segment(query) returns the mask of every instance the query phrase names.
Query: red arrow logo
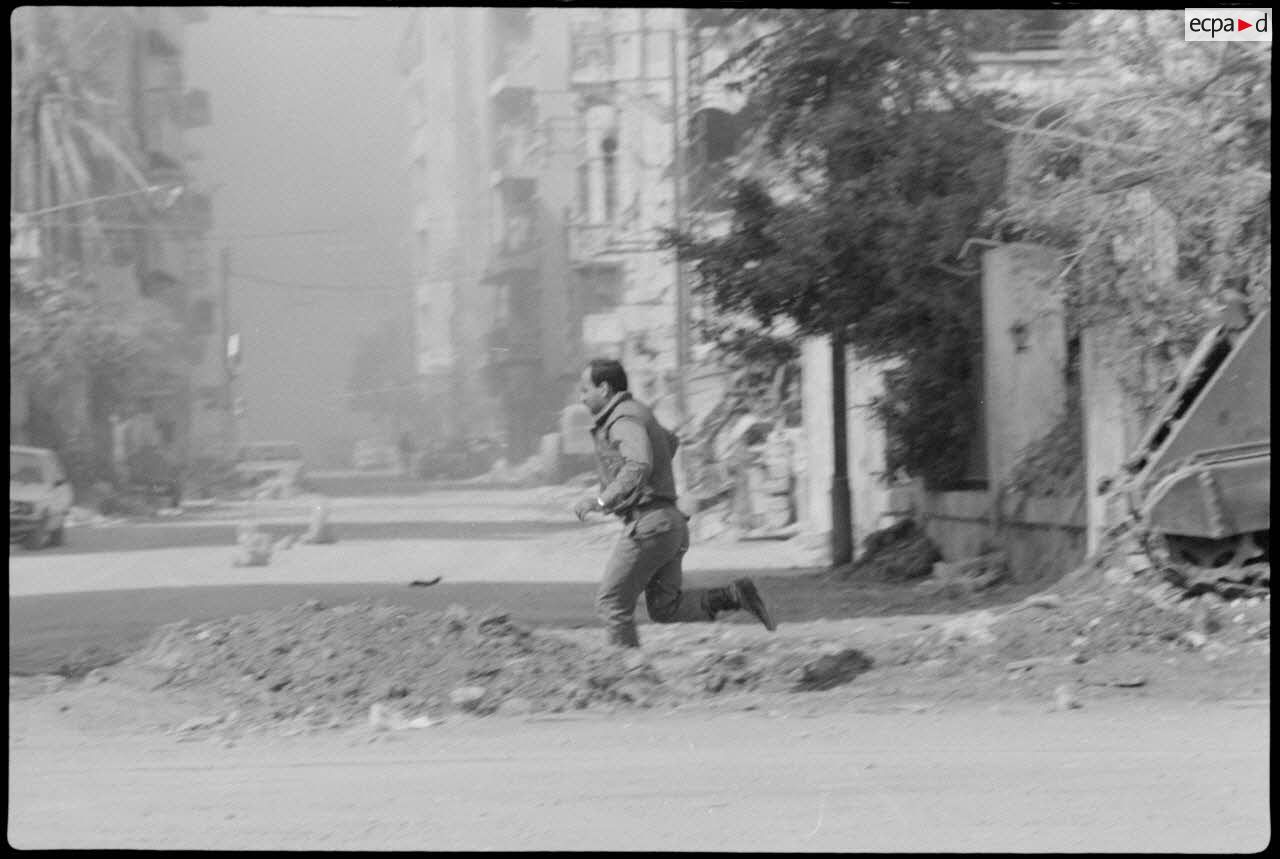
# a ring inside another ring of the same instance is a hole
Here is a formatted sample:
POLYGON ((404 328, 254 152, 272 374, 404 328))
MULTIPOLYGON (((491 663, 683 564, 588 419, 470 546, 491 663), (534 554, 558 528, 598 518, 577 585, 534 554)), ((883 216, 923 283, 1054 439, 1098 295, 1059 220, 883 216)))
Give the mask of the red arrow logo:
POLYGON ((1243 31, 1252 28, 1252 24, 1241 19, 1237 19, 1238 23, 1238 30, 1243 31))

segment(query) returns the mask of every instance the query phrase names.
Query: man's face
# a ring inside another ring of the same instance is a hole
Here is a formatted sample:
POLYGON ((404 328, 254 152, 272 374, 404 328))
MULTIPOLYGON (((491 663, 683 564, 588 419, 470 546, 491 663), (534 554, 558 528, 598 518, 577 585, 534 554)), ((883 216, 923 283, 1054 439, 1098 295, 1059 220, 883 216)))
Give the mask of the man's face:
POLYGON ((602 382, 598 385, 592 384, 590 367, 586 367, 580 377, 579 390, 580 401, 594 414, 598 414, 605 407, 612 395, 607 383, 602 382))

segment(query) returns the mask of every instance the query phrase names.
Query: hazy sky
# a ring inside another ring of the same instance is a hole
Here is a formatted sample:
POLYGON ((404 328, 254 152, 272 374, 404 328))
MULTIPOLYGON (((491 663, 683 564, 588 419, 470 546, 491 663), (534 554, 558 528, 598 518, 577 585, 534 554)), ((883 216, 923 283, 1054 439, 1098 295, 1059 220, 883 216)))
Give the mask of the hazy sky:
POLYGON ((245 359, 241 390, 247 405, 247 436, 252 439, 295 439, 317 460, 332 457, 338 442, 368 432, 369 423, 349 411, 343 398, 355 343, 384 319, 408 315, 410 304, 409 203, 404 171, 407 131, 394 61, 409 9, 360 7, 355 18, 308 17, 303 7, 286 16, 264 13, 272 7, 212 7, 209 20, 187 27, 187 82, 211 93, 213 125, 188 132, 188 143, 203 154, 194 171, 214 192, 214 225, 209 249, 215 268, 222 247, 232 250, 232 318, 239 321, 245 359), (351 293, 276 286, 263 280, 352 288, 351 293), (327 231, 321 234, 280 236, 291 231, 327 231))

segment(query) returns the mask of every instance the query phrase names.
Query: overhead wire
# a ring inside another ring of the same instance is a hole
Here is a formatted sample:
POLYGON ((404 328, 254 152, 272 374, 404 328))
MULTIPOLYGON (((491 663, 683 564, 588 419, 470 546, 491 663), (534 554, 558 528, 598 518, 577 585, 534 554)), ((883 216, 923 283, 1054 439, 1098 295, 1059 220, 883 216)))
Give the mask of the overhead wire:
POLYGON ((380 294, 408 294, 412 288, 409 284, 402 286, 388 286, 384 285, 372 286, 353 284, 330 284, 287 281, 232 269, 229 273, 231 277, 272 286, 297 289, 305 291, 339 293, 355 297, 361 297, 380 294))

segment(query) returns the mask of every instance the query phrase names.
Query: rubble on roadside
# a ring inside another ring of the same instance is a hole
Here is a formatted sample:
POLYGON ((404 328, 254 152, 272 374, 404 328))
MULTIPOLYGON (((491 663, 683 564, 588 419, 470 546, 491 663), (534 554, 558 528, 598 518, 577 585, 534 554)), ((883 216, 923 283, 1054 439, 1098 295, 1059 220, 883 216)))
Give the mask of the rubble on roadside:
POLYGON ((887 527, 869 534, 863 542, 863 552, 856 565, 860 573, 878 581, 909 581, 925 579, 935 572, 942 561, 941 553, 937 547, 926 535, 914 519, 908 517, 900 520, 887 527))
POLYGON ((876 664, 872 656, 857 647, 807 638, 748 637, 737 624, 666 627, 643 650, 627 651, 605 646, 599 630, 565 631, 534 629, 512 620, 501 608, 478 612, 454 605, 442 612, 426 612, 384 603, 362 602, 332 606, 310 603, 200 623, 181 622, 160 628, 140 651, 118 664, 92 672, 91 683, 112 679, 152 690, 205 693, 223 701, 225 713, 188 730, 227 730, 263 727, 304 731, 366 723, 381 731, 430 726, 450 714, 521 715, 607 708, 672 706, 739 693, 821 691, 852 683, 876 664))
POLYGON ((601 629, 558 630, 527 627, 499 608, 476 612, 456 606, 435 613, 371 601, 329 606, 314 602, 199 623, 184 622, 160 628, 144 648, 119 664, 91 672, 87 682, 110 678, 149 689, 208 692, 225 703, 214 721, 188 727, 188 733, 233 731, 256 725, 294 731, 363 724, 378 732, 428 727, 453 714, 522 716, 590 709, 665 707, 728 700, 734 696, 819 694, 840 688, 893 690, 913 678, 950 683, 972 695, 1003 689, 1009 694, 1038 696, 1058 710, 1076 710, 1091 686, 1143 691, 1159 680, 1150 668, 1181 658, 1200 665, 1245 654, 1270 658, 1270 597, 1226 599, 1215 593, 1191 594, 1166 580, 1150 562, 1119 544, 1046 590, 1015 603, 896 625, 892 634, 864 636, 848 621, 786 624, 774 635, 750 623, 647 625, 641 634, 645 647, 631 652, 605 646, 601 629), (1065 682, 1070 696, 1056 694, 1065 682))

